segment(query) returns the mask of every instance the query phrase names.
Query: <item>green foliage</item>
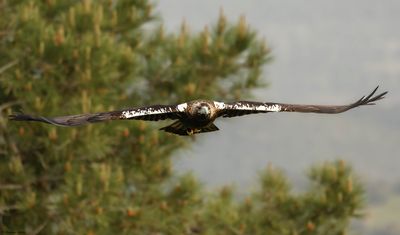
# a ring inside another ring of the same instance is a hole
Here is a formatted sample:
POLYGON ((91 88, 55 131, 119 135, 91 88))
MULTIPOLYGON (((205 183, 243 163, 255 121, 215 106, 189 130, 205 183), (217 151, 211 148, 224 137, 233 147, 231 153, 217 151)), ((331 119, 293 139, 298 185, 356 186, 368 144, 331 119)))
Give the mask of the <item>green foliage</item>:
POLYGON ((363 201, 361 184, 352 175, 351 169, 342 161, 336 161, 312 168, 310 172, 311 187, 304 193, 294 193, 290 191, 290 186, 282 172, 276 169, 269 167, 262 172, 260 179, 260 188, 253 194, 242 200, 235 200, 232 189, 225 187, 217 194, 212 196, 210 200, 206 201, 200 217, 192 229, 203 234, 293 234, 318 234, 331 235, 345 234, 351 218, 359 215, 363 201))
POLYGON ((215 25, 197 33, 190 33, 185 22, 177 34, 166 33, 153 11, 153 5, 145 0, 91 1, 48 0, 44 1, 14 1, 0 0, 0 7, 0 181, 0 232, 17 231, 33 234, 238 234, 303 234, 311 232, 322 234, 338 234, 345 230, 350 219, 360 207, 360 184, 351 177, 351 170, 341 164, 329 164, 314 169, 310 176, 315 184, 305 195, 291 195, 289 186, 282 174, 268 169, 261 177, 261 190, 243 201, 234 200, 232 191, 227 187, 215 195, 207 195, 192 175, 177 176, 172 172, 171 157, 176 150, 188 145, 187 139, 156 131, 159 124, 140 122, 115 122, 75 128, 62 128, 36 123, 9 123, 6 116, 13 111, 23 110, 24 112, 49 116, 103 111, 156 103, 176 103, 197 98, 236 99, 248 94, 249 90, 261 85, 259 79, 262 67, 269 59, 269 51, 262 40, 257 39, 255 32, 249 29, 243 17, 236 23, 228 23, 222 13, 215 25))

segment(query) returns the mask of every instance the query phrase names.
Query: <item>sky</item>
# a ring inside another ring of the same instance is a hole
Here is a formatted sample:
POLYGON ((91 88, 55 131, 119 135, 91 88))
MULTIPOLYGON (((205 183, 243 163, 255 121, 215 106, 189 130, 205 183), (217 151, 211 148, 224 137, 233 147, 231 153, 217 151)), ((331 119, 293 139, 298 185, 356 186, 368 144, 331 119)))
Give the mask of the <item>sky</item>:
POLYGON ((379 84, 381 91, 389 91, 387 97, 375 106, 362 107, 342 114, 334 115, 282 113, 253 115, 232 119, 220 119, 215 122, 221 131, 198 135, 192 147, 178 153, 176 168, 181 171, 193 171, 209 187, 231 184, 246 190, 254 188, 259 171, 263 169, 269 164, 283 169, 295 185, 303 185, 306 181, 305 173, 310 165, 340 158, 352 164, 358 175, 367 184, 367 190, 377 186, 400 185, 400 32, 399 28, 400 16, 400 1, 396 0, 377 1, 373 0, 340 0, 332 1, 310 0, 252 0, 248 1, 232 0, 164 0, 158 2, 157 9, 163 19, 167 30, 171 32, 177 32, 184 19, 192 32, 202 30, 205 25, 216 22, 221 7, 230 22, 237 22, 240 15, 244 15, 251 28, 256 29, 260 38, 265 38, 272 51, 273 61, 265 66, 262 78, 270 86, 254 91, 254 100, 293 103, 328 104, 344 104, 352 102, 373 90, 379 84))
POLYGON ((287 113, 256 115, 216 121, 222 131, 199 135, 193 148, 183 151, 178 164, 183 168, 194 169, 201 178, 213 185, 232 182, 245 183, 253 179, 259 169, 270 163, 287 170, 289 174, 302 174, 311 163, 340 158, 351 161, 360 174, 373 180, 394 181, 400 178, 400 171, 395 170, 400 164, 398 143, 400 139, 400 96, 397 91, 400 87, 400 32, 397 28, 400 21, 400 1, 367 1, 363 0, 339 1, 320 1, 316 0, 292 1, 284 0, 220 1, 165 0, 159 2, 157 9, 163 18, 167 30, 173 32, 179 30, 181 22, 185 20, 193 32, 201 30, 205 25, 215 23, 221 7, 231 22, 237 22, 240 15, 244 15, 249 25, 258 31, 259 37, 265 38, 272 50, 273 62, 266 65, 262 79, 270 84, 267 88, 254 91, 254 99, 260 101, 272 101, 298 103, 343 104, 351 102, 370 92, 375 86, 380 85, 380 91, 390 91, 386 99, 379 102, 377 106, 365 107, 338 115, 297 114, 287 113))

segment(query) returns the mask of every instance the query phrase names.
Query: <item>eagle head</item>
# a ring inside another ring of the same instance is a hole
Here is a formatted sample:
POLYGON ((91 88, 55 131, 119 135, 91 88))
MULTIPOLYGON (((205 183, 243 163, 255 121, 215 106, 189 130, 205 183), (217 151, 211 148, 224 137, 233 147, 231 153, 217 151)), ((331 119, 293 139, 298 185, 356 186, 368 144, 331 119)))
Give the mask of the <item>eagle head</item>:
POLYGON ((204 116, 209 116, 210 112, 210 108, 206 105, 201 105, 197 107, 197 110, 196 110, 199 115, 204 116))
POLYGON ((194 107, 194 111, 195 115, 203 119, 208 119, 211 115, 211 110, 208 104, 206 103, 200 103, 194 107))

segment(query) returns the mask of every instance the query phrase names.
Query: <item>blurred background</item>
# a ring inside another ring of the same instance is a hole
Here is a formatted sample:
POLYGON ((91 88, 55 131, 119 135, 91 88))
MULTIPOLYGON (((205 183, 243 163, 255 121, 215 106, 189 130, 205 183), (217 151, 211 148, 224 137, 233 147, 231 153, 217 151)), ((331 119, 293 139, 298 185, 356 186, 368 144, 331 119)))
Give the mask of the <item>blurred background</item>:
POLYGON ((9 1, 0 0, 0 158, 0 233, 49 234, 339 234, 395 235, 400 234, 400 202, 399 141, 400 33, 398 29, 400 1, 359 0, 324 2, 314 0, 302 1, 208 1, 84 0, 9 1), (199 98, 207 98, 225 101, 245 97, 250 100, 308 104, 348 104, 371 92, 379 84, 380 92, 389 91, 388 97, 374 106, 362 107, 337 115, 286 113, 255 115, 215 121, 222 131, 185 138, 158 132, 163 123, 133 122, 117 122, 74 128, 62 128, 38 123, 8 122, 8 115, 19 112, 48 116, 108 111, 159 103, 176 103, 199 98), (259 77, 266 86, 259 88, 259 77), (287 184, 286 175, 293 186, 287 184))
POLYGON ((268 163, 283 169, 297 189, 301 190, 306 180, 304 174, 306 167, 312 163, 341 158, 351 163, 366 187, 368 197, 367 218, 357 225, 363 234, 398 234, 400 227, 398 220, 400 213, 400 146, 400 43, 400 32, 397 27, 400 20, 400 2, 396 0, 378 1, 369 0, 331 1, 308 0, 294 1, 283 0, 219 1, 170 0, 159 1, 157 7, 169 32, 178 32, 183 19, 193 31, 201 31, 205 25, 216 21, 221 8, 231 22, 244 15, 247 22, 263 36, 272 50, 274 61, 266 66, 263 77, 268 87, 255 91, 253 100, 297 103, 344 104, 351 102, 370 92, 376 85, 380 85, 380 91, 389 91, 388 97, 372 107, 363 107, 340 115, 284 114, 254 115, 240 118, 219 120, 216 124, 223 131, 199 136, 191 149, 181 151, 175 167, 183 172, 192 170, 208 187, 212 188, 230 183, 240 190, 251 190, 259 171, 268 163))

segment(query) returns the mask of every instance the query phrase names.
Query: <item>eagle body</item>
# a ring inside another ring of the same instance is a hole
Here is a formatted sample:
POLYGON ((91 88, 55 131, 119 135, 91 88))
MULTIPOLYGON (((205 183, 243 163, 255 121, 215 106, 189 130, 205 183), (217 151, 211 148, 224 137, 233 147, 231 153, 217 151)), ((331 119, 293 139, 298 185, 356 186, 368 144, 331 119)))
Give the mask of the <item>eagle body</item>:
POLYGON ((239 101, 233 102, 223 102, 208 100, 196 100, 174 105, 154 105, 108 112, 63 116, 51 118, 21 114, 10 115, 10 120, 21 121, 34 121, 61 126, 76 126, 91 123, 113 120, 135 120, 156 121, 168 119, 175 120, 173 123, 160 129, 174 134, 186 136, 204 132, 210 132, 220 130, 214 124, 215 120, 220 117, 226 118, 258 113, 281 112, 323 113, 328 114, 332 114, 341 113, 359 106, 376 104, 374 102, 384 98, 387 92, 382 93, 374 96, 378 88, 377 86, 369 95, 363 97, 355 102, 345 105, 314 105, 290 104, 270 102, 239 101))
POLYGON ((186 116, 184 119, 180 120, 190 127, 197 128, 201 128, 206 126, 212 123, 217 117, 217 109, 215 106, 213 101, 205 100, 194 100, 196 101, 192 101, 188 102, 186 116))
POLYGON ((215 131, 219 130, 213 123, 217 117, 218 110, 215 105, 213 101, 207 100, 196 100, 187 102, 186 108, 186 112, 182 114, 178 121, 175 122, 168 126, 164 127, 160 129, 165 131, 180 135, 191 135, 197 133, 215 131))

